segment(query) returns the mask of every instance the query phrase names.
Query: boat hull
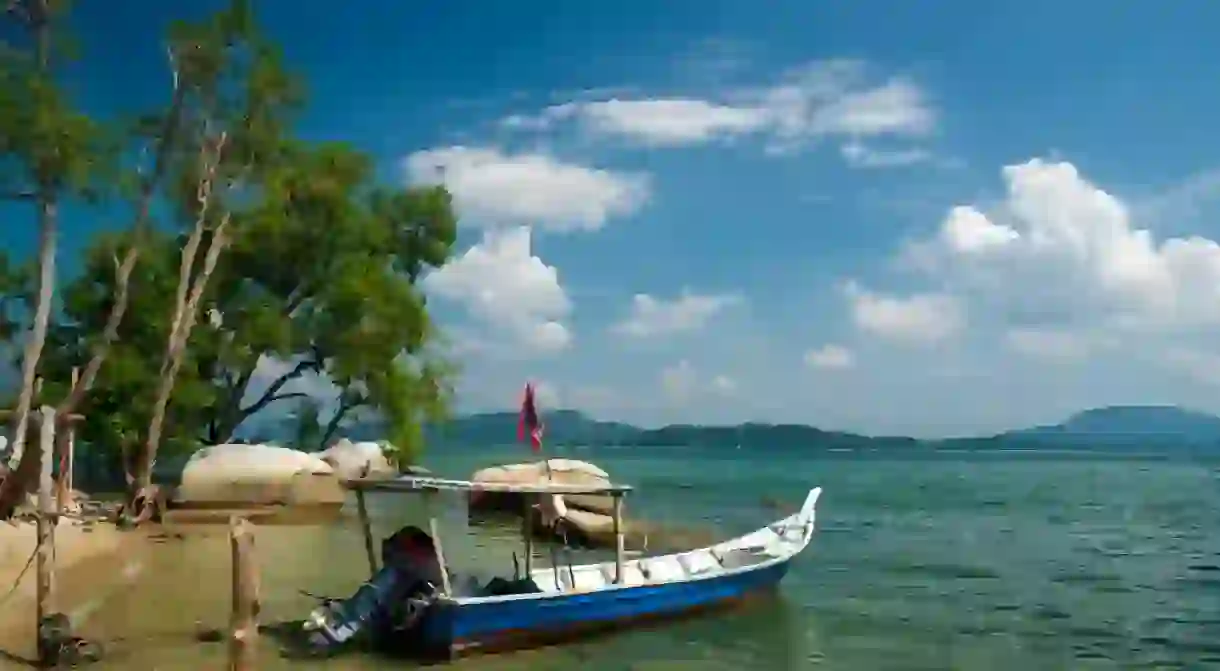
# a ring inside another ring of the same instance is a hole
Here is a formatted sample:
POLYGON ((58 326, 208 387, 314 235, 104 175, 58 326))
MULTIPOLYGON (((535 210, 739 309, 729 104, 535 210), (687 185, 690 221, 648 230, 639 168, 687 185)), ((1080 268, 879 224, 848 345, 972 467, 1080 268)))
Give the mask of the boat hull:
POLYGON ((591 635, 738 606, 745 602, 772 594, 788 569, 790 559, 765 566, 693 580, 607 589, 581 593, 534 595, 528 597, 479 603, 440 602, 422 625, 422 642, 432 652, 450 657, 539 647, 591 635))

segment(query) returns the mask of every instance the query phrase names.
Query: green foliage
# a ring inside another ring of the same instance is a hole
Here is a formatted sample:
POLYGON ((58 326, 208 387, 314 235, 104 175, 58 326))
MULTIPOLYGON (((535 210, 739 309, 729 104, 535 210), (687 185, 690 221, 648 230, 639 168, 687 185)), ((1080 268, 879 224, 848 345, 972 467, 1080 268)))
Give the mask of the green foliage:
MULTIPOLYGON (((113 130, 77 109, 54 79, 54 62, 46 47, 53 24, 50 16, 44 28, 33 22, 28 29, 35 35, 32 46, 23 50, 12 46, 0 47, 0 194, 9 197, 20 196, 32 201, 36 196, 100 199, 112 185, 113 167, 118 145, 113 130), (40 39, 36 34, 43 29, 49 32, 47 40, 40 39)), ((16 3, 13 17, 27 17, 26 3, 16 3)), ((53 15, 63 8, 52 6, 53 15)))
MULTIPOLYGON (((230 244, 208 283, 168 409, 161 455, 188 452, 203 442, 227 441, 248 418, 304 395, 292 382, 313 374, 333 381, 339 394, 336 416, 318 417, 320 399, 305 399, 297 411, 322 433, 297 436, 303 442, 326 442, 348 417, 372 413, 385 419, 400 462, 412 460, 421 450, 420 422, 445 414, 454 370, 437 349, 438 339, 417 282, 423 273, 446 262, 456 237, 456 221, 450 196, 443 188, 406 189, 375 184, 371 158, 344 144, 308 142, 291 136, 289 120, 303 102, 302 84, 285 69, 279 51, 256 32, 249 3, 238 0, 204 22, 174 24, 168 42, 178 85, 165 109, 141 117, 133 126, 126 155, 154 153, 166 179, 155 184, 144 174, 119 176, 129 186, 154 184, 155 211, 169 214, 173 221, 97 237, 87 250, 81 274, 64 287, 41 366, 46 398, 63 398, 72 367, 84 367, 101 335, 114 301, 116 262, 136 242, 141 256, 130 281, 128 310, 94 385, 78 409, 87 417, 78 428, 78 439, 117 459, 139 443, 150 421, 173 312, 185 233, 199 216, 200 151, 223 132, 227 137, 218 172, 218 203, 208 211, 204 250, 222 212, 231 213, 230 244)), ((60 152, 53 143, 92 137, 87 116, 77 129, 56 111, 57 125, 72 131, 53 140, 44 133, 23 136, 16 132, 25 117, 0 118, 6 152, 23 152, 45 163, 84 153, 60 152)), ((19 328, 32 307, 25 271, 0 262, 0 326, 19 328)), ((63 170, 65 187, 86 183, 90 176, 75 168, 63 170)), ((16 92, 0 90, 0 104, 16 92)))
MULTIPOLYGON (((433 188, 404 191, 392 197, 369 185, 368 159, 350 148, 293 146, 293 159, 268 172, 258 198, 242 216, 230 251, 220 263, 205 295, 205 308, 221 316, 219 328, 204 322, 193 332, 168 417, 169 453, 191 449, 201 441, 227 440, 243 421, 291 396, 282 384, 312 373, 326 375, 341 391, 340 411, 374 410, 384 417, 390 429, 389 440, 402 448, 404 460, 419 454, 421 421, 442 415, 449 399, 452 368, 433 350, 434 334, 422 296, 411 275, 437 263, 438 251, 453 245, 456 223, 446 195, 433 188), (256 368, 265 358, 285 363, 270 390, 256 397, 267 381, 256 380, 256 368), (422 259, 412 254, 426 248, 432 256, 422 259)), ((88 418, 81 430, 82 439, 115 449, 134 440, 147 421, 158 373, 156 356, 165 346, 177 277, 178 239, 155 233, 148 241, 131 283, 130 315, 82 410, 88 418)), ((108 315, 113 293, 113 258, 127 243, 123 235, 100 237, 89 251, 83 274, 65 289, 63 317, 52 329, 53 342, 44 365, 49 378, 67 379, 69 368, 83 364, 108 315)))

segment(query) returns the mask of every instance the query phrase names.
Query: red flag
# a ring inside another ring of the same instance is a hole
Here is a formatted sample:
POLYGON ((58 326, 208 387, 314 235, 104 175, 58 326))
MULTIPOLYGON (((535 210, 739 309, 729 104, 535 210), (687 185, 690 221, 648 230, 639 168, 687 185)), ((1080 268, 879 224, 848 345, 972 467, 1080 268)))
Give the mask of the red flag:
POLYGON ((533 384, 526 383, 519 421, 519 440, 525 440, 528 434, 533 452, 541 451, 542 439, 544 429, 537 412, 533 384))

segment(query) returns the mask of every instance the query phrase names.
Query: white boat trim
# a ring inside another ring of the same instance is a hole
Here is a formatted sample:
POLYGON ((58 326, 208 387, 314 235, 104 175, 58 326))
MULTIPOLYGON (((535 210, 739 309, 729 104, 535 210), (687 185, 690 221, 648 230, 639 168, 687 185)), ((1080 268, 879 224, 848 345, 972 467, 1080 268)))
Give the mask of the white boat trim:
POLYGON ((679 583, 693 583, 763 570, 791 560, 809 545, 816 530, 816 507, 823 489, 816 487, 809 492, 799 512, 748 534, 706 547, 683 552, 633 559, 624 563, 624 575, 634 572, 642 577, 643 581, 628 579, 622 585, 613 581, 614 562, 564 567, 546 567, 533 570, 529 576, 544 591, 535 593, 488 596, 443 596, 442 601, 462 606, 525 600, 540 600, 593 592, 609 592, 646 586, 679 583), (758 550, 766 559, 738 566, 725 566, 726 560, 733 552, 758 550), (579 585, 563 585, 569 575, 601 575, 603 579, 582 590, 579 585), (666 567, 676 570, 673 574, 656 579, 652 576, 666 567))

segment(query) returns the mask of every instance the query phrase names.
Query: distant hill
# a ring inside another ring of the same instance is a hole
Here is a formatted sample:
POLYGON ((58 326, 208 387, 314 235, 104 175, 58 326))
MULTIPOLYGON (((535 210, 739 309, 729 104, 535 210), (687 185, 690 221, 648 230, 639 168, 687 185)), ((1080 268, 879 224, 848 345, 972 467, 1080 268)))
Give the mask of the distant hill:
MULTIPOLYGON (((732 449, 739 445, 748 448, 787 449, 886 449, 941 448, 981 450, 999 448, 1022 449, 1106 449, 1188 447, 1220 447, 1220 417, 1172 406, 1115 406, 1079 412, 1059 424, 1012 431, 985 437, 928 441, 907 437, 869 436, 847 432, 828 431, 805 425, 753 423, 725 426, 677 424, 649 430, 624 423, 595 420, 576 410, 556 410, 543 413, 548 444, 710 447, 732 449)), ((510 411, 468 415, 425 429, 428 442, 472 445, 501 443, 517 440, 518 414, 510 411)), ((374 438, 374 431, 357 430, 352 432, 363 438, 374 438)))
POLYGON ((1175 406, 1131 406, 1113 406, 1083 411, 1072 416, 1060 424, 1037 427, 1001 434, 1007 438, 1055 444, 1070 444, 1086 442, 1092 445, 1109 446, 1180 444, 1189 445, 1220 445, 1220 417, 1175 406))
MULTIPOLYGON (((919 442, 911 438, 877 438, 848 433, 827 431, 804 425, 751 423, 729 426, 710 426, 679 424, 653 429, 645 429, 624 423, 595 420, 576 410, 557 410, 543 413, 547 442, 551 444, 654 446, 680 446, 734 448, 739 445, 746 446, 789 447, 815 446, 824 448, 913 447, 919 442)), ((425 430, 428 439, 444 444, 490 444, 516 440, 518 428, 517 412, 505 411, 464 416, 425 430)))

